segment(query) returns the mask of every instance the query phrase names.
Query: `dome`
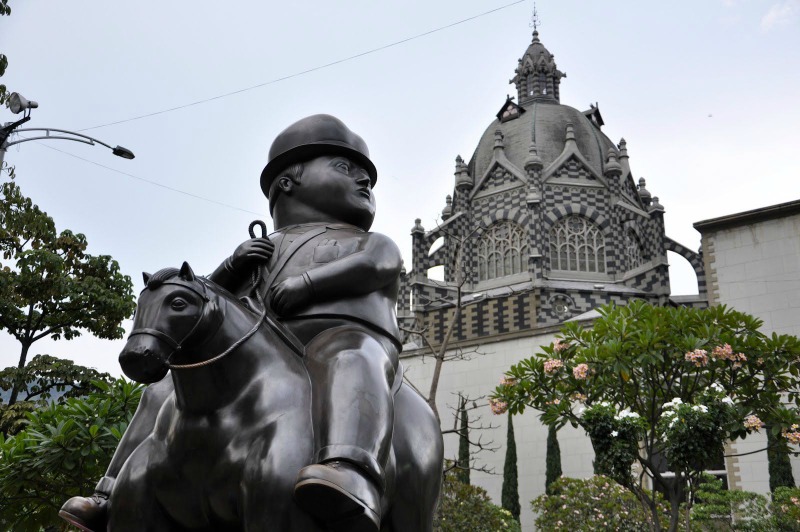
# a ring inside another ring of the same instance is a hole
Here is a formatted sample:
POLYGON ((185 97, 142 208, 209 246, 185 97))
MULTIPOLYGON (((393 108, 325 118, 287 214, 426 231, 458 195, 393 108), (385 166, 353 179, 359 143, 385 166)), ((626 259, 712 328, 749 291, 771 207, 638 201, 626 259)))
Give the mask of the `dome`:
POLYGON ((533 142, 546 170, 559 156, 565 148, 567 125, 572 125, 577 146, 585 160, 598 175, 604 175, 605 162, 609 149, 617 150, 615 144, 601 131, 597 122, 603 123, 596 106, 586 112, 559 103, 553 99, 536 99, 528 100, 520 106, 524 112, 519 113, 516 118, 505 121, 496 118, 484 132, 469 164, 469 173, 477 179, 484 174, 492 160, 495 141, 495 131, 500 130, 503 136, 504 152, 508 161, 519 169, 524 169, 530 146, 533 142))

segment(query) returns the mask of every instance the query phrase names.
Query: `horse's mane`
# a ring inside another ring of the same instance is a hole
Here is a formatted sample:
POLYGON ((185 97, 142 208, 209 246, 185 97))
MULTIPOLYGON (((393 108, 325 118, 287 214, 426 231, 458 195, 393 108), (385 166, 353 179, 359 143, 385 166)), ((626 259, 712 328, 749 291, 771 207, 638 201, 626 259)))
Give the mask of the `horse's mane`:
POLYGON ((148 280, 146 288, 150 289, 154 289, 159 287, 166 281, 177 276, 180 270, 177 268, 172 267, 168 267, 160 270, 153 274, 151 274, 148 280))

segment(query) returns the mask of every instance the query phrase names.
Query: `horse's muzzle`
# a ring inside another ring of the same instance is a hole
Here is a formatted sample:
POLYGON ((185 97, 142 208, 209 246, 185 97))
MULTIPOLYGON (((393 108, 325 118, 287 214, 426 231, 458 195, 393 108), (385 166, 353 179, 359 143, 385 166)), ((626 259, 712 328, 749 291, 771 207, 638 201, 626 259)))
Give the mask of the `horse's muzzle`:
POLYGON ((155 343, 152 339, 140 337, 130 338, 119 356, 119 363, 125 375, 134 381, 145 384, 150 384, 161 380, 167 373, 169 368, 163 352, 159 349, 155 349, 155 343))

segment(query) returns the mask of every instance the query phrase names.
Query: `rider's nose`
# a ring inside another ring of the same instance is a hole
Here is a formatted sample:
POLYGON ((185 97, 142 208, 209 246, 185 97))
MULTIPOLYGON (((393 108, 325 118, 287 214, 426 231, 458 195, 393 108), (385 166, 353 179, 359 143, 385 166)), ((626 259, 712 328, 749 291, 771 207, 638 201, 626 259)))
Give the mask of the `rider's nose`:
POLYGON ((362 171, 357 173, 356 182, 360 185, 368 185, 370 182, 370 178, 366 171, 362 171))

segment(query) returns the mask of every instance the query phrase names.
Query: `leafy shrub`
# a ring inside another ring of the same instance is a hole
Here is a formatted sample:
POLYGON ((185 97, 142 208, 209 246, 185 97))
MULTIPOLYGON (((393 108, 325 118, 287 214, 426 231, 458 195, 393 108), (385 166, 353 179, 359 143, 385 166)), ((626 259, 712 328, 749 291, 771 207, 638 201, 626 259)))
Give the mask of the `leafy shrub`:
POLYGON ((800 532, 800 488, 778 487, 773 494, 772 512, 775 525, 780 532, 800 532))
POLYGON ((82 398, 70 398, 61 403, 47 405, 28 414, 28 424, 16 435, 6 438, 0 436, 0 530, 35 531, 51 526, 59 527, 64 523, 56 515, 61 506, 70 496, 91 493, 97 480, 103 476, 118 443, 137 407, 144 387, 124 380, 120 379, 109 384, 99 381, 95 383, 101 391, 92 393, 82 398))
POLYGON ((691 522, 694 528, 705 531, 728 530, 762 532, 777 530, 772 526, 767 497, 759 494, 740 490, 727 490, 723 488, 723 481, 709 474, 704 474, 696 492, 697 501, 691 508, 691 522))
POLYGON ((520 525, 507 510, 493 504, 485 490, 479 487, 460 482, 454 473, 447 473, 444 478, 439 505, 434 521, 434 531, 439 532, 520 532, 520 525))
POLYGON ((649 513, 645 511, 640 502, 633 493, 606 476, 597 475, 587 479, 578 479, 563 477, 550 485, 551 495, 544 494, 533 500, 531 506, 538 515, 535 522, 537 529, 551 531, 588 532, 597 530, 638 532, 650 529, 649 513))

